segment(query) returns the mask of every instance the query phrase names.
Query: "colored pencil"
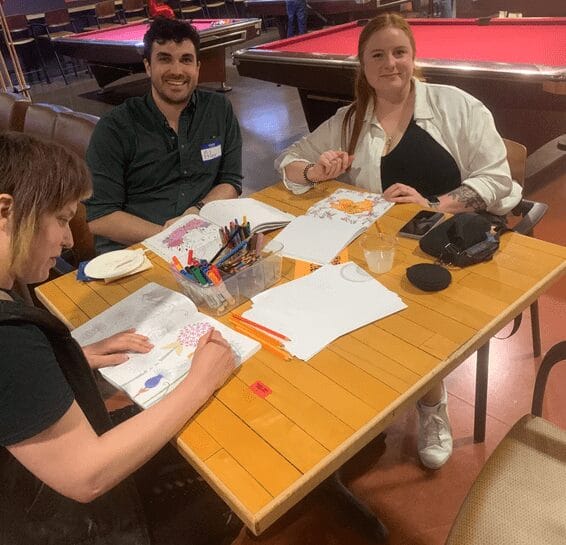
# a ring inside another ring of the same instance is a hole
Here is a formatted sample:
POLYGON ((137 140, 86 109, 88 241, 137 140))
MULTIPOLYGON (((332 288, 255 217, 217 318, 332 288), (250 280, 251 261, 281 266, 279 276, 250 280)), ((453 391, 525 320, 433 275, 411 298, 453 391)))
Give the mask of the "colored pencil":
POLYGON ((212 264, 228 246, 232 240, 236 237, 236 234, 240 231, 237 229, 233 229, 235 230, 231 233, 226 242, 218 251, 209 261, 210 264, 212 264))
POLYGON ((261 339, 257 333, 246 327, 242 327, 234 322, 232 322, 235 330, 259 342, 262 346, 262 348, 287 361, 291 360, 291 355, 287 351, 261 339))
POLYGON ((284 348, 281 342, 275 338, 263 332, 236 319, 230 317, 229 320, 231 324, 238 328, 243 330, 247 330, 257 336, 259 340, 266 340, 264 341, 270 343, 280 348, 284 348))
POLYGON ((232 317, 256 328, 264 331, 274 336, 284 340, 290 341, 291 339, 284 335, 265 326, 248 319, 236 313, 232 313, 232 317))

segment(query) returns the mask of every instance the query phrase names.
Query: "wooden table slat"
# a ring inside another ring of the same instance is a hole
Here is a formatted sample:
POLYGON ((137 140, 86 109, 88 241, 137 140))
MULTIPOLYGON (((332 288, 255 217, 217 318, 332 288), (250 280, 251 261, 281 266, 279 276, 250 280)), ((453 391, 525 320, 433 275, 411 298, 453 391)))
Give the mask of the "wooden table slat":
POLYGON ((238 417, 217 399, 212 399, 196 417, 196 421, 203 426, 224 449, 272 495, 280 494, 302 474, 280 454, 253 431, 238 417))
POLYGON ((269 403, 282 412, 291 420, 327 449, 336 448, 353 433, 354 429, 343 422, 328 410, 322 406, 291 382, 285 379, 271 368, 260 361, 254 360, 238 369, 237 376, 249 386, 259 380, 273 391, 267 399, 269 403))
POLYGON ((217 393, 217 397, 263 439, 272 446, 292 464, 303 473, 310 469, 319 462, 328 454, 328 450, 267 401, 258 396, 243 382, 235 378, 217 393))

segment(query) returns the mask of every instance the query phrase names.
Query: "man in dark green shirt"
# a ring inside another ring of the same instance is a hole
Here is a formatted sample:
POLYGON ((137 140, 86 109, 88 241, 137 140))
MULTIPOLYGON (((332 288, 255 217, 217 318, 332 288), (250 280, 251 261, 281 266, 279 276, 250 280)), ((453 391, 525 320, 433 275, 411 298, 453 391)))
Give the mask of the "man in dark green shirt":
POLYGON ((196 89, 200 65, 198 31, 182 21, 156 19, 144 37, 144 62, 151 81, 151 91, 147 96, 128 99, 100 120, 93 134, 87 154, 87 161, 93 177, 94 194, 86 203, 89 228, 96 237, 97 252, 101 253, 133 244, 157 233, 180 216, 198 212, 204 203, 217 199, 236 198, 241 192, 241 138, 239 126, 230 104, 223 96, 196 89))

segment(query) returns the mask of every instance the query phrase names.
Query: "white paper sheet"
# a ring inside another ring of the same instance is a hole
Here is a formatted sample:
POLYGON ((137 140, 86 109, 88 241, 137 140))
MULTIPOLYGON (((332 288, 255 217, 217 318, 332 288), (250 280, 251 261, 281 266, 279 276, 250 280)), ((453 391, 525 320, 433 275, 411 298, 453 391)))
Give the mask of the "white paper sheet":
MULTIPOLYGON (((321 264, 330 263, 336 255, 356 237, 360 231, 359 226, 341 221, 333 221, 329 219, 310 216, 299 216, 284 228, 273 240, 279 242, 283 245, 282 255, 291 258, 321 264)), ((270 244, 265 248, 270 249, 270 244)))
POLYGON ((284 334, 292 340, 283 344, 290 353, 303 360, 307 361, 335 339, 351 331, 406 308, 399 296, 386 288, 353 262, 337 265, 326 265, 309 275, 276 287, 259 294, 252 299, 253 307, 244 313, 245 317, 284 334))
POLYGON ((114 386, 125 391, 134 402, 146 409, 175 388, 189 371, 198 339, 212 327, 220 331, 233 348, 239 365, 261 348, 258 342, 238 333, 219 322, 199 312, 193 302, 183 295, 151 282, 71 333, 82 346, 95 342, 119 332, 134 327, 138 333, 148 336, 154 348, 147 354, 130 353, 128 361, 120 365, 100 369, 101 374, 114 386))

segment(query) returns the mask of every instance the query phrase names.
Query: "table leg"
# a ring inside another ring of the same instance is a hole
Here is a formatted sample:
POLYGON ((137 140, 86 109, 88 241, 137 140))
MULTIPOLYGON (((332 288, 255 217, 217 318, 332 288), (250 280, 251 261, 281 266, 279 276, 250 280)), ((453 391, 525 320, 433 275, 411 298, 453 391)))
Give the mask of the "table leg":
POLYGON ((337 471, 329 478, 324 483, 328 490, 334 493, 336 498, 340 501, 342 505, 349 510, 355 521, 371 535, 375 539, 379 542, 385 541, 388 537, 388 530, 374 512, 363 502, 354 496, 350 491, 343 483, 340 476, 340 471, 337 471))
POLYGON ((530 309, 531 317, 531 327, 533 343, 533 353, 535 357, 541 356, 541 345, 540 326, 539 319, 538 300, 535 300, 531 305, 530 309))
POLYGON ((488 375, 489 359, 489 340, 477 351, 476 360, 476 379, 475 402, 474 429, 474 442, 483 442, 485 438, 487 400, 488 375))

